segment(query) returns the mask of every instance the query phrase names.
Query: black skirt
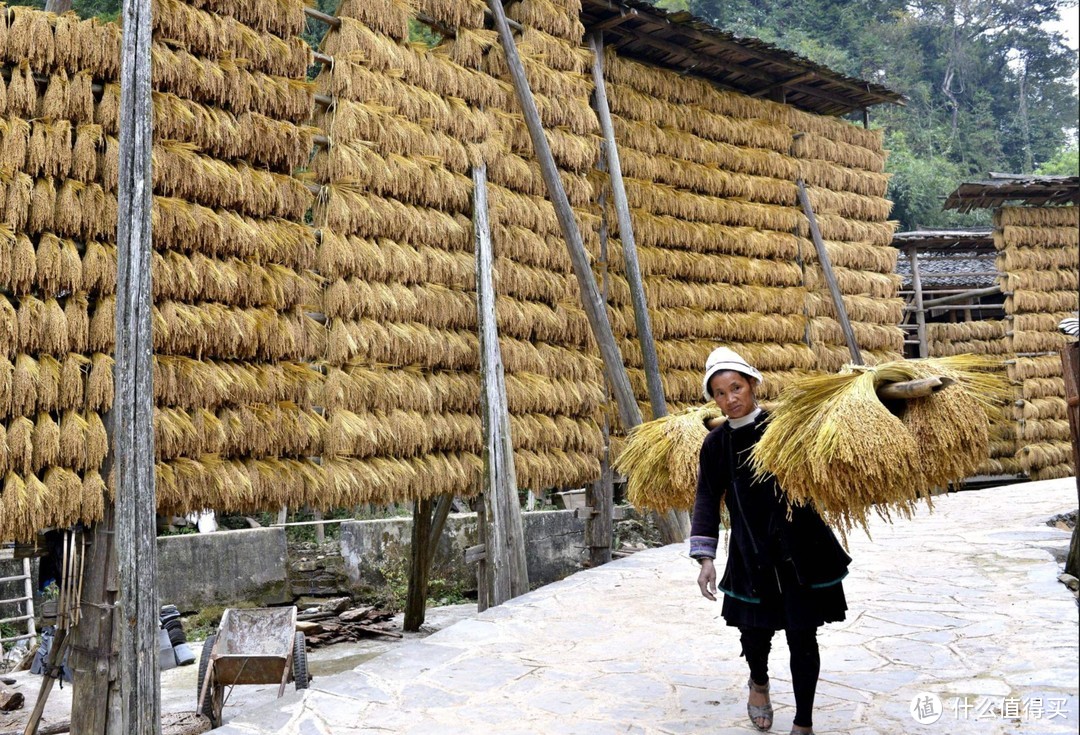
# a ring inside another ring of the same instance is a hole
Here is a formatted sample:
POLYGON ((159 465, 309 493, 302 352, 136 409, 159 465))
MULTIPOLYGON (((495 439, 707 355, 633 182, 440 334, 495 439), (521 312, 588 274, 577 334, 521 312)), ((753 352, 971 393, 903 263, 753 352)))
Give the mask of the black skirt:
POLYGON ((847 605, 842 582, 822 587, 811 587, 798 582, 790 562, 782 562, 776 566, 776 583, 761 592, 761 602, 748 602, 725 594, 722 609, 722 615, 729 626, 763 628, 774 630, 797 630, 819 627, 828 622, 844 621, 847 605))

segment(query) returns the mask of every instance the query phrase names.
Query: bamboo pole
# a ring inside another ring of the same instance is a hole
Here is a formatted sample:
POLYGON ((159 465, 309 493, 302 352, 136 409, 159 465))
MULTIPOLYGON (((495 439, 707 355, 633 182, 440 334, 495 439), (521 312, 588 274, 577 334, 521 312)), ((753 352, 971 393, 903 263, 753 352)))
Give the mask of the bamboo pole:
POLYGON ((906 249, 912 271, 915 308, 915 312, 917 327, 918 353, 920 358, 928 358, 928 345, 926 319, 923 297, 922 284, 917 249, 913 244, 906 249))
POLYGON ((474 193, 473 209, 476 265, 476 286, 479 330, 482 398, 481 404, 485 447, 482 491, 481 538, 487 552, 478 567, 483 593, 479 601, 480 611, 525 593, 529 590, 524 537, 515 471, 504 375, 495 314, 495 295, 493 279, 493 251, 488 220, 486 166, 482 164, 473 169, 474 193))
POLYGON ((837 313, 837 317, 846 341, 851 357, 852 363, 856 365, 864 364, 834 272, 810 202, 806 190, 804 181, 800 178, 796 180, 799 199, 809 223, 810 233, 837 313))
POLYGON ((151 0, 124 0, 119 139, 118 226, 117 236, 118 264, 116 318, 116 421, 113 447, 116 473, 116 540, 119 577, 119 651, 121 727, 129 735, 161 735, 158 639, 159 616, 156 577, 157 560, 153 406, 151 254, 151 161, 152 139, 151 68, 151 0))
POLYGON ((528 81, 500 0, 488 0, 505 54, 513 85, 525 119, 547 189, 562 230, 579 287, 584 308, 603 360, 604 371, 614 396, 623 428, 628 430, 641 423, 641 414, 628 378, 621 354, 615 341, 606 309, 597 287, 578 227, 564 189, 544 131, 528 81))

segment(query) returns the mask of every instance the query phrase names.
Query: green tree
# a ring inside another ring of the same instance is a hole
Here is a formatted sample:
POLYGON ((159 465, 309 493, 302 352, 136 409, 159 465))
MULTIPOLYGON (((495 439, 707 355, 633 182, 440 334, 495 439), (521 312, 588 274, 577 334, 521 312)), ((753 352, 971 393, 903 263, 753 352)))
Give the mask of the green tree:
POLYGON ((1075 176, 1080 176, 1080 148, 1074 143, 1058 150, 1055 154, 1036 169, 1036 173, 1042 175, 1075 176))

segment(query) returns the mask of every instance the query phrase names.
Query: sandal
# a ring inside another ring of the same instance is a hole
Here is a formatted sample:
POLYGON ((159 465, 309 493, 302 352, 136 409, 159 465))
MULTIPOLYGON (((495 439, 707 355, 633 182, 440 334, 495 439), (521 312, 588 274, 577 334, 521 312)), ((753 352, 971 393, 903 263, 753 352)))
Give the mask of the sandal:
POLYGON ((748 687, 754 692, 765 694, 767 699, 766 704, 762 705, 753 705, 748 702, 747 707, 747 711, 752 724, 758 730, 763 732, 770 729, 773 721, 773 708, 768 697, 771 682, 763 686, 755 684, 750 678, 748 681, 748 687), (763 723, 759 725, 759 720, 763 723))
POLYGON ((795 729, 800 726, 793 725, 790 735, 815 735, 815 734, 811 727, 811 730, 795 729))

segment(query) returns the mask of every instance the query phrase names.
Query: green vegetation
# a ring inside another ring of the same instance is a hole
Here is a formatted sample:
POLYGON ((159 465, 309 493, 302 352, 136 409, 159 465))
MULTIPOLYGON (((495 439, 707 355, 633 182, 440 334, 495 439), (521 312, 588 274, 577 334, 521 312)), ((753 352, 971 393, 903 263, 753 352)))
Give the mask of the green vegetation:
POLYGON ((758 37, 849 75, 884 84, 908 97, 907 106, 878 106, 871 111, 872 122, 886 129, 885 145, 892 153, 886 169, 893 174, 889 196, 896 202, 893 214, 903 228, 976 224, 979 218, 941 212, 941 201, 960 181, 994 172, 1025 173, 1077 173, 1077 58, 1061 34, 1044 27, 1075 0, 860 0, 654 0, 660 7, 691 12, 737 35, 758 37))

